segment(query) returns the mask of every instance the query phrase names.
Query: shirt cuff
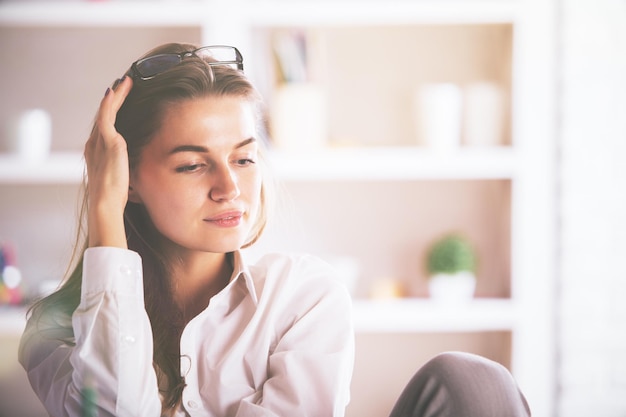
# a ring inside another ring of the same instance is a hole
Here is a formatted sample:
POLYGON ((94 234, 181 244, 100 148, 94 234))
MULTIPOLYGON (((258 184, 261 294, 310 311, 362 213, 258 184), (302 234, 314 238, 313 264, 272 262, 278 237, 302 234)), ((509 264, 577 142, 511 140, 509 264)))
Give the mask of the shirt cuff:
POLYGON ((105 292, 112 292, 120 294, 143 297, 143 285, 142 262, 141 258, 138 253, 126 249, 111 247, 93 247, 86 250, 84 254, 83 265, 82 294, 83 295, 105 292))

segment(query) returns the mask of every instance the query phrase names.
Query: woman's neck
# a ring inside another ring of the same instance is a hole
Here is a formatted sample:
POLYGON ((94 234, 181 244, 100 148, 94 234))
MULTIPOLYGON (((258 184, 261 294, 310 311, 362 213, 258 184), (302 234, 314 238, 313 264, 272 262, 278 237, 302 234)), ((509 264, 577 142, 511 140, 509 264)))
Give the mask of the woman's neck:
POLYGON ((233 268, 230 254, 200 253, 195 253, 180 257, 173 271, 172 281, 173 298, 183 312, 186 323, 206 308, 210 299, 227 285, 232 274, 233 268))

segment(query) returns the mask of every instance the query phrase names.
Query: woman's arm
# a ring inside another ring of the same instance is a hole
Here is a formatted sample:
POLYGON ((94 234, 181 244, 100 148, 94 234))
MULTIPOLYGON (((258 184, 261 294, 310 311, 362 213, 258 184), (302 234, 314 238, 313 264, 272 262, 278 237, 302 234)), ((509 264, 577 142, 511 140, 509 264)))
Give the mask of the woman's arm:
POLYGON ((144 308, 140 258, 135 252, 114 248, 95 248, 86 251, 83 267, 83 284, 81 302, 71 319, 72 328, 68 328, 69 318, 47 311, 44 316, 31 316, 21 341, 19 358, 27 373, 34 390, 50 414, 55 416, 82 417, 83 390, 87 388, 95 390, 98 416, 160 416, 161 404, 154 370, 152 366, 152 337, 149 320, 144 308), (75 345, 63 342, 57 338, 68 339, 74 333, 75 345))
POLYGON ((130 77, 125 77, 114 90, 108 88, 102 100, 93 130, 85 146, 85 156, 88 178, 88 213, 89 247, 106 246, 127 248, 123 217, 128 198, 129 186, 129 161, 126 142, 122 136, 115 130, 115 122, 117 113, 132 88, 132 81, 130 77))
POLYGON ((275 348, 270 354, 268 362, 268 379, 264 384, 260 395, 241 402, 237 416, 286 416, 343 417, 350 398, 350 385, 354 361, 354 336, 351 298, 344 284, 335 278, 335 273, 329 266, 310 257, 306 257, 295 265, 291 273, 293 277, 281 292, 279 297, 289 300, 278 313, 279 326, 277 330, 280 334, 275 348))
POLYGON ((56 417, 65 416, 82 416, 83 394, 86 389, 95 390, 98 416, 159 416, 161 408, 155 373, 152 364, 152 337, 150 325, 144 306, 141 260, 138 254, 127 250, 123 214, 128 197, 129 183, 128 155, 125 140, 114 128, 116 114, 133 86, 130 78, 125 78, 114 90, 108 89, 101 103, 92 132, 85 146, 85 156, 88 178, 88 207, 89 249, 84 253, 80 302, 70 319, 67 309, 54 304, 54 298, 43 300, 30 319, 21 340, 19 358, 27 372, 32 386, 49 412, 56 417))

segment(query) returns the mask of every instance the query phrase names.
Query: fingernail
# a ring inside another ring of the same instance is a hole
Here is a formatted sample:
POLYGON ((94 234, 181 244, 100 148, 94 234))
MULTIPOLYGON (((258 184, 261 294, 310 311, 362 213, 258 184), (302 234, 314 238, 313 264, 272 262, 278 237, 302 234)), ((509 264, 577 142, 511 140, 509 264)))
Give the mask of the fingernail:
POLYGON ((124 76, 116 80, 112 87, 114 91, 124 80, 125 80, 126 76, 125 74, 124 76))
POLYGON ((105 93, 105 97, 110 93, 111 89, 112 88, 108 87, 105 93))

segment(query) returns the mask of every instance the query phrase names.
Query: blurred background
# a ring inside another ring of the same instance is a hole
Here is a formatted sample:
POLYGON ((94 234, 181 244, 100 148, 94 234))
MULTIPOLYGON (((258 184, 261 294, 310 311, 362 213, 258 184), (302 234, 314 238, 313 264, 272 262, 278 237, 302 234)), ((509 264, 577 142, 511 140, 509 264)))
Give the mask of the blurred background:
POLYGON ((267 251, 311 252, 333 263, 353 294, 357 347, 349 417, 385 416, 416 369, 437 352, 460 349, 487 356, 512 370, 537 417, 626 417, 626 221, 626 42, 626 2, 615 0, 362 0, 312 1, 131 0, 17 1, 0 1, 0 402, 0 417, 37 417, 46 415, 31 391, 16 354, 27 302, 52 290, 63 276, 72 252, 83 167, 81 152, 103 92, 134 60, 159 43, 235 44, 244 54, 245 70, 266 99, 266 139, 270 162, 282 196, 275 216, 262 240, 248 252, 251 259, 267 251), (465 288, 437 290, 435 274, 463 271, 465 288))

